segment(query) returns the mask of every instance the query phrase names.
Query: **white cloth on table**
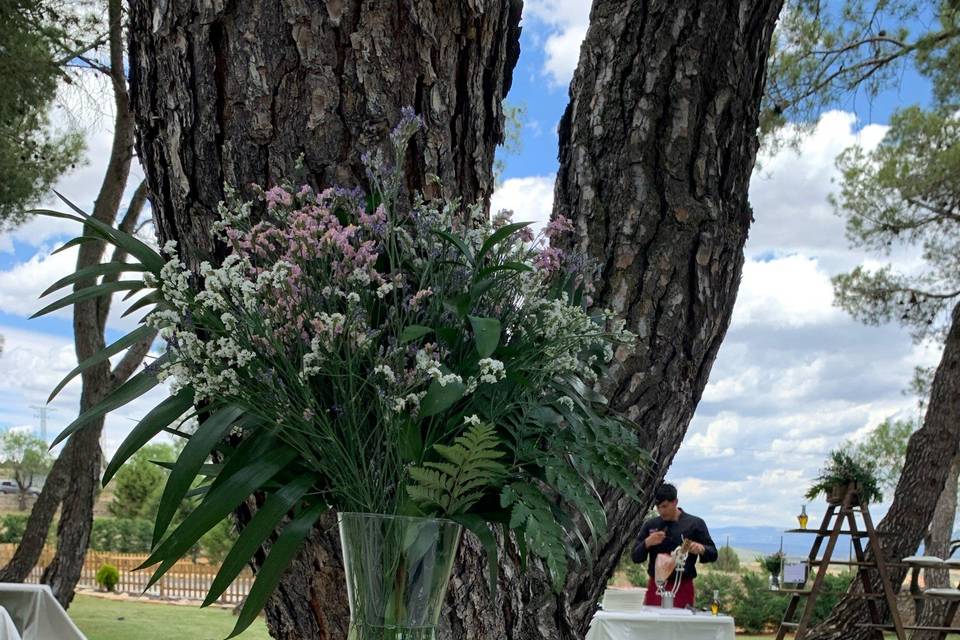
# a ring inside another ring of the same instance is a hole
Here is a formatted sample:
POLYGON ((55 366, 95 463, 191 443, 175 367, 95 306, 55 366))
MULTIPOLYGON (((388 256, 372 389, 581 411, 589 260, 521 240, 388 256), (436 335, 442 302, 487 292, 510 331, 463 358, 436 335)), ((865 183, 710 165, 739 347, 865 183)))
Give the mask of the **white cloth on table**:
POLYGON ((18 630, 8 612, 2 607, 0 607, 0 640, 23 640, 18 630))
POLYGON ((671 612, 655 607, 647 607, 642 610, 630 612, 598 611, 594 616, 586 636, 587 640, 734 640, 735 634, 734 619, 729 616, 715 616, 700 612, 685 615, 671 612))
POLYGON ((7 611, 20 634, 21 640, 87 640, 54 597, 48 585, 9 583, 0 583, 0 605, 7 611))

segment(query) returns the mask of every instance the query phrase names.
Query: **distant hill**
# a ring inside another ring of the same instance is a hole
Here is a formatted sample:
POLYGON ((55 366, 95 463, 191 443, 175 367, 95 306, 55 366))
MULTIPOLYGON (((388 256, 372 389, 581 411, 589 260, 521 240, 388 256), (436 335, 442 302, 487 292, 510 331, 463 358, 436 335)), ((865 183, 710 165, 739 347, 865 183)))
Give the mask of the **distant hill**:
MULTIPOLYGON (((758 553, 766 555, 778 551, 781 547, 787 556, 798 558, 807 556, 814 538, 813 534, 796 533, 792 534, 786 533, 781 528, 766 526, 745 527, 740 525, 730 527, 710 527, 710 534, 718 547, 730 543, 742 560, 752 561, 758 553)), ((849 538, 842 537, 834 554, 836 559, 846 558, 850 551, 849 538)))

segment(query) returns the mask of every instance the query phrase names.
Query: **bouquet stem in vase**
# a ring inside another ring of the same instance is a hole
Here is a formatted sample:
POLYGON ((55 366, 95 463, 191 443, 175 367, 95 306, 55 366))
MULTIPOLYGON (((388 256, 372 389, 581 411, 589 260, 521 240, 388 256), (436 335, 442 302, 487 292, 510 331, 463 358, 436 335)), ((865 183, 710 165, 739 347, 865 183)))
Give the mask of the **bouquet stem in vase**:
POLYGON ((348 640, 435 640, 435 630, 451 573, 461 532, 461 526, 451 520, 362 513, 339 513, 339 524, 351 620, 348 640))

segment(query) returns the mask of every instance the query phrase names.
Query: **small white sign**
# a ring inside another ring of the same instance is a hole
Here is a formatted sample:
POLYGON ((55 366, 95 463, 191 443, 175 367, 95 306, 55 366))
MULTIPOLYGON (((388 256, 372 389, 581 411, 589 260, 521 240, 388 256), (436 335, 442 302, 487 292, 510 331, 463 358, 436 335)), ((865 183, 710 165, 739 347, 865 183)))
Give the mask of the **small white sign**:
POLYGON ((806 564, 802 562, 796 563, 785 563, 783 570, 783 582, 791 584, 802 584, 806 582, 806 564))

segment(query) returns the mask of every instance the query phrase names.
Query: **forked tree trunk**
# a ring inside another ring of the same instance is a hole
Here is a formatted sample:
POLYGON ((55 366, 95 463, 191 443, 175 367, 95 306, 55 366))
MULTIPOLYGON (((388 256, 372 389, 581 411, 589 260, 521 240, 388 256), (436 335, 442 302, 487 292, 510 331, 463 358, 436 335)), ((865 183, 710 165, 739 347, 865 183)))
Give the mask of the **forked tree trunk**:
MULTIPOLYGON (((950 552, 950 547, 956 515, 958 492, 958 478, 960 478, 960 458, 954 458, 946 478, 943 490, 939 496, 927 534, 924 539, 924 554, 947 559, 950 552)), ((949 604, 948 600, 931 598, 925 601, 921 615, 918 620, 918 626, 943 626, 949 604)), ((950 581, 950 573, 948 569, 925 568, 924 575, 924 588, 936 587, 941 588, 954 586, 950 581)), ((912 640, 939 640, 939 633, 934 631, 916 631, 912 636, 912 640)))
MULTIPOLYGON (((176 239, 189 265, 215 253, 207 232, 225 180, 242 188, 251 181, 263 185, 291 174, 295 157, 304 152, 309 176, 315 186, 365 184, 358 157, 382 141, 404 105, 412 105, 428 125, 407 163, 408 188, 424 189, 426 172, 442 177, 445 196, 458 195, 470 200, 490 194, 493 151, 502 134, 501 100, 507 91, 517 50, 519 1, 369 4, 330 1, 309 6, 283 0, 250 15, 234 5, 197 8, 189 1, 134 0, 131 63, 140 149, 156 199, 155 214, 162 241, 176 239)), ((562 128, 556 208, 577 220, 579 246, 605 266, 599 302, 623 312, 640 338, 638 354, 624 352, 610 387, 616 405, 636 419, 659 467, 650 476, 661 477, 679 446, 728 323, 743 260, 742 249, 751 217, 746 195, 757 146, 756 130, 768 48, 781 0, 726 2, 597 0, 562 128)), ((621 551, 640 524, 645 506, 611 494, 606 497, 612 525, 594 564, 573 569, 565 591, 555 594, 536 565, 520 571, 509 546, 502 555, 500 587, 493 601, 485 586, 482 555, 470 536, 464 542, 442 622, 443 638, 581 638, 621 551)), ((274 635, 285 639, 342 638, 347 624, 335 535, 328 520, 316 533, 267 606, 268 622, 274 635)))
MULTIPOLYGON (((933 517, 938 497, 941 493, 960 445, 960 303, 953 310, 952 323, 931 389, 931 394, 923 426, 910 436, 904 464, 891 507, 877 528, 883 535, 881 541, 887 560, 897 561, 916 552, 933 517)), ((875 636, 871 629, 856 626, 869 621, 862 598, 844 596, 833 610, 832 614, 807 636, 805 640, 866 640, 875 636)), ((894 566, 888 570, 895 588, 899 587, 906 575, 906 568, 894 566)), ((872 593, 883 593, 878 579, 871 587, 872 593)))

